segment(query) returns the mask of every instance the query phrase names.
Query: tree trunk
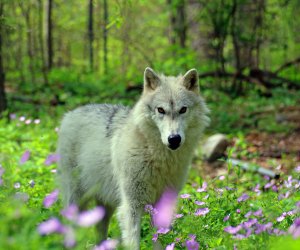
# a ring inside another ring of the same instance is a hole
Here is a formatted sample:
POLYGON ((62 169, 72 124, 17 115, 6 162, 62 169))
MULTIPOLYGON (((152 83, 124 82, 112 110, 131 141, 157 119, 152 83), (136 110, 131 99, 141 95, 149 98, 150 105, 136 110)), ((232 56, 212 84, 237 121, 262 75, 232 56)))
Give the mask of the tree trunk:
POLYGON ((107 59, 108 53, 107 41, 108 39, 108 31, 107 27, 108 23, 108 7, 107 0, 103 0, 104 6, 104 19, 103 36, 103 43, 104 61, 104 73, 107 74, 108 72, 108 57, 107 59))
POLYGON ((177 45, 181 48, 185 48, 186 46, 187 29, 186 20, 186 9, 185 0, 173 1, 175 0, 167 0, 167 4, 168 4, 171 11, 170 16, 170 24, 171 28, 170 35, 170 43, 173 45, 177 45))
POLYGON ((43 77, 44 83, 46 85, 48 85, 48 79, 46 69, 45 57, 45 53, 43 31, 43 5, 42 0, 38 0, 38 13, 39 11, 38 18, 38 36, 40 52, 41 64, 41 69, 43 77))
POLYGON ((50 71, 53 66, 53 36, 52 31, 53 25, 52 16, 53 2, 52 0, 48 0, 47 3, 47 57, 48 55, 47 62, 47 67, 50 71))
POLYGON ((94 34, 93 29, 93 0, 87 0, 89 1, 88 12, 88 31, 89 49, 89 56, 90 70, 93 71, 94 65, 93 47, 94 34))
MULTIPOLYGON (((1 114, 7 107, 7 103, 5 91, 5 75, 3 65, 2 46, 2 41, 3 27, 4 25, 2 21, 0 21, 0 116, 1 118, 1 114)), ((4 4, 0 2, 0 19, 3 20, 4 10, 4 4)))

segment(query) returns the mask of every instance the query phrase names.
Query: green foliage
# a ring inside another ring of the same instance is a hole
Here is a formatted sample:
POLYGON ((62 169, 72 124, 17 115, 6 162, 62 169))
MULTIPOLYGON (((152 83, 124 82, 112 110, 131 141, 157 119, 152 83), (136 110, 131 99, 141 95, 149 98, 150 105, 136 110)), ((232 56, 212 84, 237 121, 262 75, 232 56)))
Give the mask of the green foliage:
MULTIPOLYGON (((291 249, 295 249, 300 240, 295 240, 288 236, 277 236, 264 232, 257 234, 253 233, 247 238, 238 240, 223 230, 229 226, 236 226, 248 220, 245 216, 247 212, 262 209, 263 217, 251 217, 259 220, 262 225, 272 221, 274 228, 285 231, 289 228, 293 221, 299 214, 288 215, 282 222, 275 221, 281 214, 295 209, 295 203, 300 200, 299 192, 293 190, 287 198, 279 198, 281 194, 285 194, 290 189, 285 186, 288 181, 284 176, 285 182, 276 184, 280 189, 279 194, 267 188, 265 192, 260 188, 260 195, 253 189, 257 185, 263 186, 268 182, 260 176, 242 172, 228 165, 228 175, 222 178, 217 177, 208 181, 208 188, 203 193, 196 190, 203 185, 203 181, 200 177, 197 170, 192 170, 188 183, 183 190, 182 194, 189 194, 190 198, 179 198, 177 213, 183 216, 174 220, 171 231, 166 234, 160 234, 158 238, 165 245, 176 242, 176 249, 186 249, 182 246, 193 234, 200 245, 200 249, 232 249, 234 245, 239 249, 280 249, 282 241, 287 242, 291 249), (209 207, 209 212, 202 216, 194 216, 198 208, 209 207), (236 199, 246 192, 251 198, 241 202, 236 199), (206 202, 201 206, 197 205, 195 201, 206 202), (224 222, 224 217, 230 215, 228 220, 224 222)), ((29 116, 24 119, 19 116, 8 124, 5 120, 1 120, 0 133, 1 152, 0 157, 1 166, 5 169, 3 176, 3 183, 0 187, 0 249, 62 249, 63 236, 56 234, 41 237, 38 233, 37 225, 51 217, 58 217, 65 223, 69 223, 59 214, 63 206, 58 202, 48 209, 43 207, 43 198, 56 188, 55 175, 56 163, 45 166, 45 160, 49 154, 54 152, 57 136, 56 128, 58 124, 57 120, 47 116, 41 117, 40 123, 29 116), (30 150, 30 157, 25 163, 21 164, 20 159, 26 150, 30 150), (34 186, 29 185, 31 180, 35 182, 34 186)), ((76 234, 77 244, 75 249, 91 249, 96 243, 94 228, 76 228, 76 234)), ((152 237, 157 230, 151 226, 150 216, 146 215, 142 223, 142 249, 150 249, 152 245, 152 237)), ((113 238, 117 238, 121 235, 115 216, 108 235, 113 238)), ((241 148, 243 153, 246 146, 243 134, 240 134, 236 147, 241 148)), ((296 171, 291 174, 297 180, 296 171)))

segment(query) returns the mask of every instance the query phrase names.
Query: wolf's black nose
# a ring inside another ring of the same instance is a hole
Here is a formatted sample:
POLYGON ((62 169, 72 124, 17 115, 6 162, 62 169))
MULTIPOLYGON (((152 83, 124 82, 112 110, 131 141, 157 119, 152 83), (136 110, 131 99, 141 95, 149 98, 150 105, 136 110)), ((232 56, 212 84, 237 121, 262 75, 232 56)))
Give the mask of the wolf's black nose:
POLYGON ((173 150, 177 149, 180 145, 181 140, 181 136, 178 134, 174 134, 176 135, 171 135, 168 137, 169 147, 170 148, 173 150))

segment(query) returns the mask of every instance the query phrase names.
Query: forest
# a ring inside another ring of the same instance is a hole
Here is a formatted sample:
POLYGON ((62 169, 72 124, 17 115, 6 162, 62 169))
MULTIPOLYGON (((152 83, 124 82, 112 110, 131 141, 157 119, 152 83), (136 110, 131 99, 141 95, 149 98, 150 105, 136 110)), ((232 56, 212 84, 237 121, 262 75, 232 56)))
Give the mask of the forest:
MULTIPOLYGON (((66 215, 56 182, 58 156, 56 152, 58 134, 61 120, 65 113, 81 105, 92 103, 109 103, 133 106, 140 96, 143 86, 143 75, 146 67, 151 67, 156 72, 175 76, 184 73, 193 68, 197 69, 201 94, 209 107, 211 121, 196 152, 187 183, 178 197, 176 214, 171 227, 163 230, 154 226, 151 219, 152 210, 147 210, 142 222, 141 239, 141 249, 152 249, 153 242, 160 241, 164 249, 298 249, 300 242, 300 12, 300 0, 71 0, 0 0, 0 249, 124 249, 118 240, 121 233, 115 215, 108 231, 109 239, 99 246, 93 225, 101 219, 92 218, 89 225, 81 225, 66 215), (205 149, 203 145, 215 134, 222 134, 226 145, 218 158, 210 161, 203 157, 205 149)), ((95 213, 95 208, 91 206, 87 212, 78 213, 77 217, 95 213)))

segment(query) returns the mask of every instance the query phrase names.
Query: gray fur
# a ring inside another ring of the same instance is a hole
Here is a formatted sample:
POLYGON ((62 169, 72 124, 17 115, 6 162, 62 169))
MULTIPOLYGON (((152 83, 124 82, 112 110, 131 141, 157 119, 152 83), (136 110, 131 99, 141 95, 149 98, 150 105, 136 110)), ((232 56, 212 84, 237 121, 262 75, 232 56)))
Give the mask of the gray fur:
POLYGON ((124 245, 133 250, 139 249, 140 222, 143 210, 145 204, 154 204, 160 197, 166 188, 174 188, 179 192, 185 183, 190 166, 194 150, 204 129, 210 123, 207 116, 208 111, 204 102, 199 93, 197 70, 190 70, 184 76, 170 77, 156 74, 152 69, 146 68, 144 76, 144 90, 140 99, 132 109, 119 105, 90 105, 79 108, 66 114, 61 125, 58 147, 58 152, 61 159, 59 163, 59 180, 65 205, 75 203, 83 207, 86 202, 92 199, 96 199, 98 203, 106 208, 107 216, 103 222, 98 226, 102 239, 106 239, 109 220, 114 210, 118 209, 118 218, 122 233, 122 238, 124 245), (168 149, 168 137, 172 134, 180 134, 182 141, 179 148, 175 150, 168 149), (188 108, 185 114, 179 114, 179 111, 183 106, 188 108), (165 114, 158 113, 157 107, 165 109, 165 114))

